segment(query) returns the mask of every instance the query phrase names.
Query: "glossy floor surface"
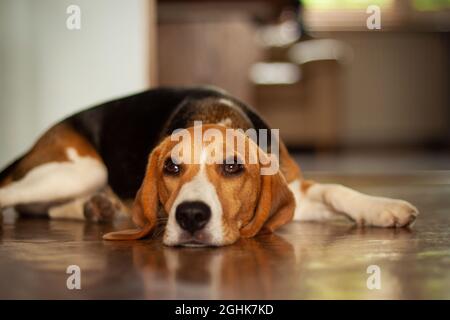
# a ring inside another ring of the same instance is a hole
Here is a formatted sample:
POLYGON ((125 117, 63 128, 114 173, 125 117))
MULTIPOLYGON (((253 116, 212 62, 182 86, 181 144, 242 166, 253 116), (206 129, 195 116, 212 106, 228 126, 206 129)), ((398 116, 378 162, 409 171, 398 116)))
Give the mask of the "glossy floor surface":
POLYGON ((100 235, 118 226, 90 224, 80 222, 17 218, 11 213, 5 213, 0 231, 0 298, 72 298, 203 299, 217 298, 234 299, 400 299, 450 298, 450 172, 435 172, 398 175, 347 175, 315 174, 311 177, 320 181, 339 182, 372 194, 403 198, 415 204, 422 212, 412 230, 404 229, 357 228, 347 221, 338 221, 326 223, 292 223, 273 235, 244 240, 228 247, 216 248, 165 248, 159 239, 125 242, 105 242, 100 235), (81 290, 68 290, 66 283, 70 275, 65 272, 69 265, 78 265, 81 271, 81 290), (370 290, 367 286, 367 268, 372 265, 379 267, 381 288, 370 290))

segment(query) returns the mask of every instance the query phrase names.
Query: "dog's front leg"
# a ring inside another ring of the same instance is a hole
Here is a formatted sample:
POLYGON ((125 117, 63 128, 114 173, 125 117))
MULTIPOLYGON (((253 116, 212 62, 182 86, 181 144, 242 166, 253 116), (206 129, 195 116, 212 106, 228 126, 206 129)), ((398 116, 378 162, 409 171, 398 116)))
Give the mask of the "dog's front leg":
POLYGON ((328 207, 330 212, 342 213, 350 218, 360 225, 383 227, 402 227, 411 224, 415 219, 419 212, 415 207, 406 201, 381 197, 370 196, 340 185, 334 184, 327 184, 311 183, 303 181, 302 192, 304 199, 313 203, 323 204, 328 207))

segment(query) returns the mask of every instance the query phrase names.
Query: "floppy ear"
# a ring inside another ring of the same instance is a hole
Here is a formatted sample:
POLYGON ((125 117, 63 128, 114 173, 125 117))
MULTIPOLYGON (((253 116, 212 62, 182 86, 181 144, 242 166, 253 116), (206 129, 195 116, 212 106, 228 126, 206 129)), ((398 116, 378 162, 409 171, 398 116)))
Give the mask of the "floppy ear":
POLYGON ((295 207, 295 200, 293 194, 289 189, 286 181, 283 175, 279 171, 273 175, 262 175, 261 189, 258 203, 257 204, 254 215, 248 224, 241 228, 240 233, 242 237, 252 237, 261 232, 267 233, 272 232, 279 227, 293 219, 295 207))
POLYGON ((133 221, 138 227, 137 229, 132 229, 108 233, 103 236, 103 239, 108 240, 134 240, 143 238, 149 235, 156 225, 157 219, 157 214, 159 207, 159 203, 157 185, 157 165, 160 151, 157 147, 150 155, 144 180, 135 198, 131 214, 133 221))

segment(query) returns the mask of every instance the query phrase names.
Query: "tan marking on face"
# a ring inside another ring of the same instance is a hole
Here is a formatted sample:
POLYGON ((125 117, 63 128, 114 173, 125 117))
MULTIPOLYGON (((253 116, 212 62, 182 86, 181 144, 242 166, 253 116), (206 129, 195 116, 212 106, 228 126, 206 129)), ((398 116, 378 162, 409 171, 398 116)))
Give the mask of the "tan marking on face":
POLYGON ((184 172, 181 177, 165 176, 163 175, 159 185, 161 190, 160 193, 160 198, 164 206, 165 212, 170 212, 182 186, 189 182, 199 173, 200 169, 200 165, 196 164, 189 165, 185 165, 183 168, 184 172))
POLYGON ((223 147, 215 145, 218 150, 222 147, 223 153, 223 163, 230 156, 243 161, 244 169, 240 174, 229 176, 223 174, 222 164, 212 164, 207 166, 209 180, 215 185, 216 191, 222 204, 223 214, 222 218, 223 238, 224 243, 226 244, 235 242, 239 237, 239 231, 241 227, 250 221, 253 215, 260 191, 261 178, 259 161, 251 163, 252 157, 258 157, 258 150, 256 144, 239 132, 235 132, 236 135, 241 135, 244 139, 244 146, 243 150, 238 150, 238 146, 235 142, 233 151, 225 148, 231 144, 230 139, 236 139, 232 136, 226 136, 223 147), (242 151, 246 152, 241 155, 242 151))
POLYGON ((220 173, 221 169, 218 165, 209 165, 207 169, 209 179, 213 183, 216 188, 217 193, 221 201, 223 210, 222 221, 224 243, 233 243, 239 236, 239 230, 242 225, 251 218, 252 213, 253 213, 259 192, 260 180, 259 169, 258 165, 247 165, 244 172, 236 176, 225 177, 220 173))
MULTIPOLYGON (((161 152, 157 163, 158 169, 157 169, 160 174, 160 178, 158 180, 158 184, 159 198, 164 208, 166 213, 170 212, 173 204, 182 186, 194 178, 200 169, 199 164, 189 164, 182 163, 180 164, 182 172, 179 176, 164 175, 163 173, 165 161, 171 157, 171 150, 179 143, 176 141, 172 141, 167 137, 161 144, 161 152)), ((192 145, 191 154, 193 154, 194 150, 192 145)), ((191 163, 192 159, 190 159, 191 163)))

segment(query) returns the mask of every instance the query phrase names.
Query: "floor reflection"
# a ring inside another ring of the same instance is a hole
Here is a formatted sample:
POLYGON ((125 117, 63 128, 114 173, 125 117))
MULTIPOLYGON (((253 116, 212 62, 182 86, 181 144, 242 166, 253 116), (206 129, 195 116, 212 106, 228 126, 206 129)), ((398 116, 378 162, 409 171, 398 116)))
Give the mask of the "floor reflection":
MULTIPOLYGON (((148 299, 236 299, 348 298, 391 299, 407 298, 410 284, 408 279, 409 274, 414 272, 414 265, 409 265, 409 272, 404 270, 408 255, 414 254, 417 242, 412 240, 414 232, 407 229, 360 229, 344 224, 295 223, 285 229, 278 235, 267 235, 249 239, 241 239, 236 245, 220 248, 167 248, 156 241, 136 242, 131 245, 134 266, 138 271, 142 280, 144 297, 148 299), (383 286, 381 290, 370 291, 366 285, 368 265, 379 265, 382 271, 383 286)), ((112 242, 107 244, 112 250, 123 249, 130 244, 112 242)))
POLYGON ((142 243, 133 245, 133 262, 141 273, 145 289, 145 297, 150 299, 161 298, 175 299, 179 298, 196 299, 206 298, 214 299, 249 298, 266 299, 274 297, 281 288, 277 285, 286 273, 293 277, 295 270, 295 254, 292 245, 277 235, 267 235, 251 239, 241 239, 236 245, 220 248, 175 248, 161 247, 159 251, 142 243))

